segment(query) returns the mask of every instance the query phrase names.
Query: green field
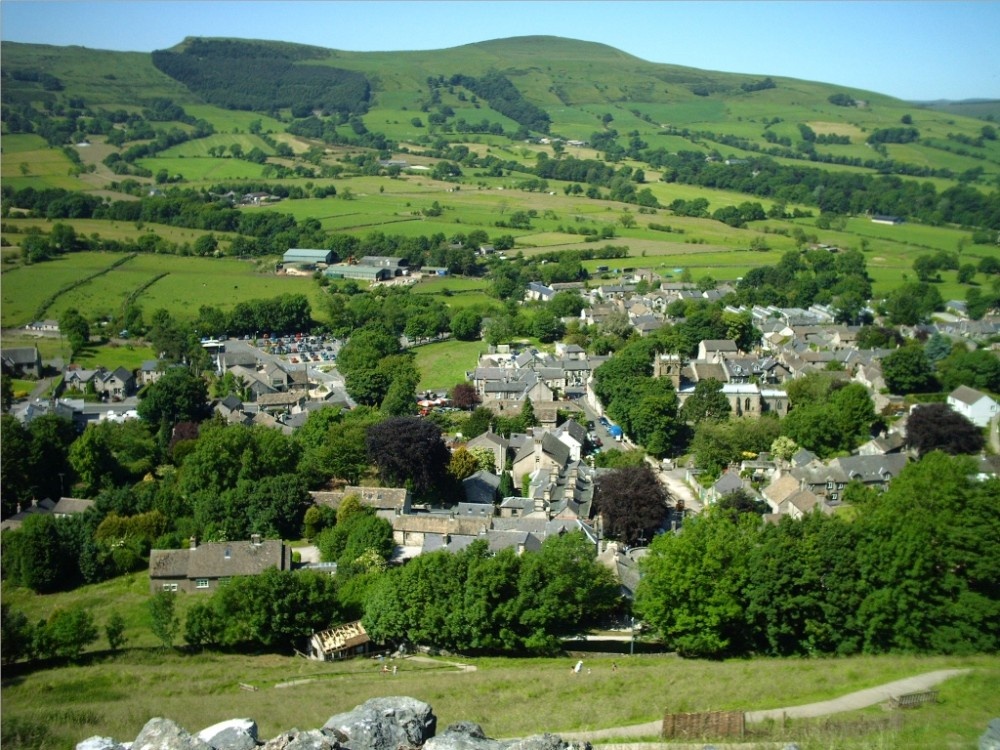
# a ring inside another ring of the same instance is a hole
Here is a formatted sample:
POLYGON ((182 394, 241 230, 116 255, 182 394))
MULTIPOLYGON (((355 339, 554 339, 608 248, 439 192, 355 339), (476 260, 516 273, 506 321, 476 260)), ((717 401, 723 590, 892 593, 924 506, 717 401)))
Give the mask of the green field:
POLYGON ((487 344, 482 341, 469 341, 450 340, 421 346, 414 349, 417 367, 422 376, 417 390, 450 390, 454 385, 467 381, 466 373, 476 368, 479 356, 487 350, 487 344))
POLYGON ((259 179, 262 175, 265 166, 247 161, 228 158, 206 158, 178 156, 160 156, 139 160, 139 164, 155 174, 162 169, 167 171, 171 178, 178 176, 187 181, 211 181, 241 179, 259 179))
MULTIPOLYGON (((166 274, 142 292, 135 302, 149 314, 162 307, 181 319, 193 319, 202 305, 212 305, 227 311, 242 300, 272 297, 284 293, 305 293, 313 303, 314 314, 322 318, 322 307, 318 304, 323 292, 309 277, 278 276, 271 272, 268 265, 262 272, 255 263, 231 259, 194 258, 164 255, 140 255, 116 269, 58 297, 46 313, 46 317, 58 318, 64 310, 75 307, 97 318, 117 312, 127 295, 157 276, 166 274)), ((79 276, 107 267, 122 256, 96 253, 74 253, 55 260, 18 269, 3 284, 3 328, 22 326, 34 319, 34 313, 42 300, 79 276)))

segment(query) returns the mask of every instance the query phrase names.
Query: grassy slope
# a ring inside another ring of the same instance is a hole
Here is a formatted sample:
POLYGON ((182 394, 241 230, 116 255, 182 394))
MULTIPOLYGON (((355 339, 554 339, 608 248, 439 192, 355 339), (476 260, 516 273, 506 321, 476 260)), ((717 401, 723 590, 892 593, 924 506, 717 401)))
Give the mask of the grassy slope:
MULTIPOLYGON (((58 608, 86 606, 101 628, 114 610, 126 617, 129 651, 115 658, 106 653, 103 638, 94 647, 85 666, 60 666, 32 671, 7 666, 2 683, 4 747, 65 747, 95 733, 129 740, 151 716, 169 716, 192 731, 235 715, 254 717, 266 738, 292 726, 317 727, 328 717, 378 695, 411 695, 432 704, 441 726, 462 719, 480 722, 489 736, 512 737, 547 731, 583 730, 647 722, 659 718, 664 711, 748 710, 809 703, 934 669, 968 666, 976 669, 974 675, 941 686, 941 704, 911 711, 900 734, 881 736, 879 748, 970 748, 996 710, 992 698, 1000 687, 1000 659, 993 657, 866 656, 837 659, 759 659, 716 662, 692 661, 654 655, 637 657, 583 656, 594 673, 579 681, 566 675, 570 657, 549 659, 471 659, 478 671, 461 675, 441 664, 402 661, 400 673, 389 685, 369 659, 323 664, 277 655, 208 654, 191 656, 159 652, 148 626, 148 576, 141 572, 63 594, 37 596, 4 584, 3 601, 36 621, 58 608), (17 733, 46 733, 47 742, 18 742, 17 733), (296 686, 293 695, 274 685, 301 678, 316 681, 296 686), (260 692, 247 693, 238 689, 241 682, 257 685, 260 692), (524 711, 524 700, 535 701, 542 710, 524 711), (609 671, 612 658, 620 664, 617 674, 609 671)), ((873 747, 841 738, 833 743, 827 735, 823 743, 801 747, 873 747)), ((181 617, 200 596, 181 594, 177 603, 181 617)), ((856 716, 878 715, 879 711, 856 712, 856 716)))

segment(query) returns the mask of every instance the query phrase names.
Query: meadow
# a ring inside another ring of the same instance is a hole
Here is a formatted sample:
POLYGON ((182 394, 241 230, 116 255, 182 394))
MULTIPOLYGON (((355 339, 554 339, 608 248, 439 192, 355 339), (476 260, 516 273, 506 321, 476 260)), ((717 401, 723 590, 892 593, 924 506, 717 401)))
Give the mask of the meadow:
MULTIPOLYGON (((441 728, 461 719, 478 722, 489 737, 514 737, 546 732, 582 731, 657 721, 666 712, 763 709, 814 702, 935 669, 970 667, 973 673, 949 681, 940 686, 940 703, 909 711, 901 729, 842 736, 813 722, 789 722, 780 736, 798 741, 803 750, 835 748, 971 748, 995 712, 994 696, 1000 691, 1000 659, 994 656, 934 657, 904 655, 817 659, 686 660, 653 651, 646 635, 639 641, 636 656, 628 656, 627 644, 580 644, 559 656, 544 658, 467 658, 457 655, 426 659, 400 658, 395 678, 379 674, 379 662, 364 658, 324 664, 282 654, 194 653, 158 648, 148 628, 148 576, 139 573, 63 594, 33 596, 4 584, 4 601, 37 621, 59 607, 86 606, 100 626, 116 610, 126 619, 127 647, 117 655, 107 651, 102 637, 78 664, 6 665, 2 681, 4 748, 64 748, 95 734, 129 740, 151 716, 167 716, 193 731, 225 719, 247 715, 258 722, 262 739, 292 727, 318 727, 332 714, 346 711, 374 696, 408 695, 431 704, 441 728), (589 671, 576 677, 567 670, 580 657, 589 671), (474 670, 456 670, 454 661, 473 666, 474 670), (240 684, 254 685, 256 692, 241 691, 240 684)), ((201 597, 183 594, 177 599, 180 616, 201 597)), ((881 715, 873 708, 836 717, 858 719, 881 715)), ((756 736, 767 739, 768 727, 761 725, 756 736)))
POLYGON ((466 373, 476 367, 480 355, 486 352, 488 345, 482 341, 469 341, 449 340, 420 346, 413 349, 417 367, 422 376, 417 391, 432 390, 450 390, 454 385, 467 381, 466 373))
MULTIPOLYGON (((308 277, 275 275, 268 264, 263 272, 255 263, 227 258, 202 258, 165 255, 139 255, 115 269, 57 297, 44 316, 58 319, 62 312, 74 306, 97 319, 118 312, 126 297, 147 282, 158 279, 135 298, 135 302, 148 314, 162 307, 181 319, 193 319, 202 305, 212 305, 227 311, 243 300, 265 298, 287 293, 304 293, 310 298, 317 316, 322 317, 322 290, 308 277)), ((4 273, 2 319, 4 328, 23 326, 32 320, 40 303, 68 283, 84 275, 106 267, 123 256, 103 253, 80 252, 62 256, 52 261, 18 268, 4 273)))

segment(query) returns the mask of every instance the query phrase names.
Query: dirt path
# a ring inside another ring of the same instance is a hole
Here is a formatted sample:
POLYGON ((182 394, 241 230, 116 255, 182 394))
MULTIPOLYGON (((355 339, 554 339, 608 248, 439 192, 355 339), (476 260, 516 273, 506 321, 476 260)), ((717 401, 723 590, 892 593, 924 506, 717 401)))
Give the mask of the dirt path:
MULTIPOLYGON (((783 716, 791 718, 811 718, 864 708, 886 701, 892 696, 927 690, 953 677, 968 673, 970 669, 950 669, 931 672, 847 694, 827 701, 775 709, 747 712, 745 716, 747 723, 756 723, 769 719, 779 719, 783 716)), ((557 733, 565 739, 585 740, 593 742, 609 738, 647 737, 658 736, 663 723, 659 720, 637 725, 582 732, 557 733)))

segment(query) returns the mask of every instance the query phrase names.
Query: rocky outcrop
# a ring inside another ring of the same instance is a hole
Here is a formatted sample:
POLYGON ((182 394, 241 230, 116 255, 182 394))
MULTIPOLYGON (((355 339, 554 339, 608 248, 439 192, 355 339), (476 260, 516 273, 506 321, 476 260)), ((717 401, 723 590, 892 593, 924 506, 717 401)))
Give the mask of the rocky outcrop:
POLYGON ((979 738, 979 750, 1000 750, 1000 718, 990 720, 986 732, 979 738))
POLYGON ((437 719, 429 705, 411 697, 386 697, 372 699, 349 712, 332 716, 320 729, 290 729, 267 741, 258 740, 257 724, 252 719, 234 719, 211 726, 193 735, 168 718, 150 719, 133 742, 121 742, 105 737, 91 737, 77 744, 76 750, 304 750, 468 750, 590 750, 589 743, 567 742, 555 735, 547 734, 516 740, 498 740, 487 738, 480 725, 470 722, 459 722, 448 726, 442 734, 435 736, 437 719))

